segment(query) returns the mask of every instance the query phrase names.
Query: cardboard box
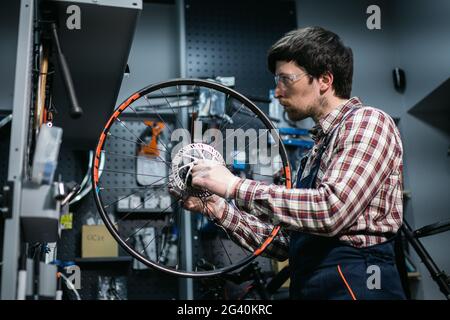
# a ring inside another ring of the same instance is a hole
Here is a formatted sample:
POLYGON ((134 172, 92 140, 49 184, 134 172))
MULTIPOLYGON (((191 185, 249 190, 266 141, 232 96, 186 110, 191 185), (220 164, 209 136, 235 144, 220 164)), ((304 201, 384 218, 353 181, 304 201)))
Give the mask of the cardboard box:
POLYGON ((118 243, 117 243, 104 225, 83 225, 82 228, 82 254, 81 254, 83 258, 92 257, 118 257, 118 243))
MULTIPOLYGON (((274 271, 278 273, 279 272, 284 268, 284 267, 289 265, 289 261, 287 258, 286 260, 282 262, 273 260, 274 262, 274 271)), ((286 280, 281 287, 282 288, 289 288, 290 284, 290 279, 286 280)))

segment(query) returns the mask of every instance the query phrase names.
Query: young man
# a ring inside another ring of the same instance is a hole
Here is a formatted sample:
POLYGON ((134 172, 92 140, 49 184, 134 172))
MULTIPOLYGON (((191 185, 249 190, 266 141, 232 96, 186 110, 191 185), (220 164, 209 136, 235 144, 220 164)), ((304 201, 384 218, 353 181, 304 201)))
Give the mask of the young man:
MULTIPOLYGON (((268 54, 268 64, 277 84, 275 94, 291 120, 296 121, 312 117, 316 123, 314 136, 315 144, 300 168, 295 188, 291 189, 273 185, 267 186, 251 180, 237 178, 224 166, 199 162, 192 169, 192 185, 208 190, 216 195, 209 199, 209 215, 228 232, 232 238, 248 249, 258 247, 260 238, 268 235, 272 227, 267 225, 267 220, 285 227, 265 253, 279 259, 289 258, 291 277, 290 293, 292 298, 305 299, 403 299, 404 295, 395 264, 392 240, 402 223, 402 146, 399 133, 392 119, 382 111, 365 105, 356 97, 350 98, 352 84, 353 60, 351 48, 345 47, 337 35, 320 27, 309 27, 290 32, 273 45, 268 54), (234 198, 237 208, 226 203, 222 198, 234 198)), ((188 198, 183 205, 190 210, 201 210, 198 199, 188 198)))

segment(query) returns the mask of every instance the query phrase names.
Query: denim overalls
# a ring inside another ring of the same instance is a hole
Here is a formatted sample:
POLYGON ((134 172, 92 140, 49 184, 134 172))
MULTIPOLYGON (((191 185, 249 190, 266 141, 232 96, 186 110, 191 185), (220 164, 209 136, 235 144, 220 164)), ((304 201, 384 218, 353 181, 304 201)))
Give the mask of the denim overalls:
MULTIPOLYGON (((371 246, 364 248, 356 248, 342 242, 336 237, 326 237, 291 231, 290 236, 289 258, 291 283, 290 288, 290 298, 295 299, 340 299, 344 300, 355 299, 405 299, 395 261, 393 243, 393 238, 381 244, 371 246)), ((340 124, 328 134, 319 150, 315 161, 308 176, 301 178, 307 158, 302 159, 300 169, 298 173, 296 188, 315 188, 315 182, 320 164, 321 158, 328 145, 335 130, 357 109, 355 108, 346 114, 340 124)))

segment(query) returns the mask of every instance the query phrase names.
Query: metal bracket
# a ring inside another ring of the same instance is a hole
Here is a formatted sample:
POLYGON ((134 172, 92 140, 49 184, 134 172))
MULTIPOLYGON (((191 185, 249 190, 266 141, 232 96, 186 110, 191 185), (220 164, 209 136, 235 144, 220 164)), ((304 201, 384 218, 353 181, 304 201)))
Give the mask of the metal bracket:
POLYGON ((13 188, 14 182, 12 181, 7 181, 5 185, 1 187, 0 198, 0 217, 4 219, 7 219, 12 218, 12 210, 13 188))

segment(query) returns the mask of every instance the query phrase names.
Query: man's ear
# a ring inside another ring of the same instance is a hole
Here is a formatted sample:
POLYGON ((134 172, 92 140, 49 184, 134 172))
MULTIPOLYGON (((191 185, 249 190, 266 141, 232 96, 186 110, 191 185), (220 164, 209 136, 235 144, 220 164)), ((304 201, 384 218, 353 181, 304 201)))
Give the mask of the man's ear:
POLYGON ((333 74, 329 72, 326 72, 320 76, 318 80, 319 80, 319 88, 322 93, 326 92, 327 90, 331 90, 334 79, 333 74))

